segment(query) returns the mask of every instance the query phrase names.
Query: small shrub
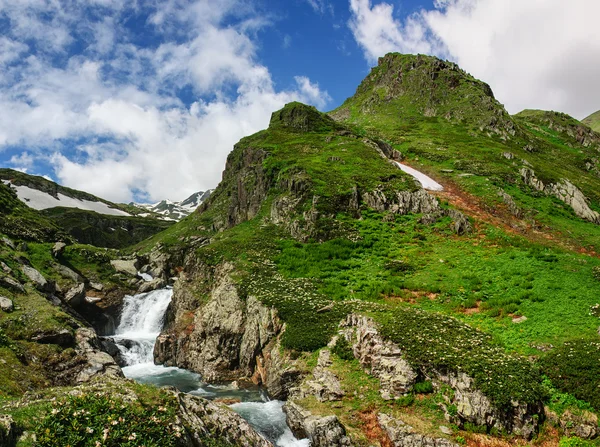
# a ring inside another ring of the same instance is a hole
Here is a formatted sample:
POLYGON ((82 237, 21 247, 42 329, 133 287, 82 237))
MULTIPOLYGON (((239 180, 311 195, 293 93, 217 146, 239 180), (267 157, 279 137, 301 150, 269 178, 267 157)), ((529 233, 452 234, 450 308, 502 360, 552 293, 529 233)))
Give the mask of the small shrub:
POLYGON ((600 410, 600 389, 598 385, 598 377, 600 377, 600 343, 586 340, 576 340, 554 349, 540 361, 544 372, 549 378, 554 386, 561 391, 571 394, 578 399, 588 402, 595 410, 600 410))
POLYGON ((354 355, 352 349, 345 337, 339 336, 332 350, 333 353, 339 357, 344 360, 354 360, 354 355))
POLYGON ((425 381, 421 382, 416 382, 413 388, 414 392, 420 394, 428 394, 433 392, 434 390, 433 386, 431 381, 425 381))
POLYGON ((93 393, 75 397, 69 396, 66 400, 55 403, 52 410, 42 421, 37 429, 37 447, 46 447, 66 446, 93 447, 100 445, 107 447, 134 447, 142 445, 149 447, 176 447, 178 439, 182 436, 181 428, 172 423, 175 417, 175 412, 173 408, 162 406, 145 406, 137 402, 127 402, 119 398, 105 396, 99 393, 93 393))

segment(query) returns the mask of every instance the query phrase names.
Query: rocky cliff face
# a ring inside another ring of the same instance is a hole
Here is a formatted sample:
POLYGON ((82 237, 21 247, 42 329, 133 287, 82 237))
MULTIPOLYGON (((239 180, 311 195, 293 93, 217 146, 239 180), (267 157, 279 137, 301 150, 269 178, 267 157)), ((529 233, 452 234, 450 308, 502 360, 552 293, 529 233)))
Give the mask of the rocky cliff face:
POLYGON ((155 359, 157 363, 182 367, 200 373, 206 381, 217 381, 246 379, 265 386, 271 395, 278 398, 286 397, 289 388, 301 374, 280 351, 279 338, 284 328, 274 309, 265 306, 252 296, 242 297, 232 277, 236 272, 231 264, 225 263, 214 268, 195 266, 176 283, 171 310, 171 322, 164 333, 159 336, 155 348, 155 359), (204 284, 206 288, 206 301, 200 304, 190 288, 192 284, 204 284))
POLYGON ((519 435, 530 439, 537 431, 544 414, 543 406, 541 402, 536 405, 529 405, 518 402, 512 402, 512 408, 508 410, 500 410, 494 407, 490 399, 475 387, 473 378, 464 373, 431 370, 422 370, 416 365, 412 365, 403 358, 402 350, 396 345, 382 338, 373 319, 351 313, 343 324, 341 333, 352 346, 354 355, 368 372, 380 380, 382 397, 391 398, 398 397, 412 389, 417 377, 422 376, 430 378, 436 387, 447 386, 453 390, 444 406, 446 410, 451 406, 456 409, 455 417, 447 412, 447 418, 460 425, 466 422, 519 435))

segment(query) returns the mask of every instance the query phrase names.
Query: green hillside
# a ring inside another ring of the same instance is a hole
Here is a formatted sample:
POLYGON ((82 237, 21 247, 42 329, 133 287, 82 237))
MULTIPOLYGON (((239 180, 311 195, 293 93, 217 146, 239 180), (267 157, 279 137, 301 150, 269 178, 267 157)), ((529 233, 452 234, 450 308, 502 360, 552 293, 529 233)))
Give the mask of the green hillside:
POLYGON ((584 119, 581 121, 595 131, 600 133, 600 111, 597 111, 584 119))

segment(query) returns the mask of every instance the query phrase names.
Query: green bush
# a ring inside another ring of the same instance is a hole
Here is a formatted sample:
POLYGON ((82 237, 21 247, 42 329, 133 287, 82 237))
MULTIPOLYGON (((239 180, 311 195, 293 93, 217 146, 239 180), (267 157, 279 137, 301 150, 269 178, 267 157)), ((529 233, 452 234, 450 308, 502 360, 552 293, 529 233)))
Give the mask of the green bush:
POLYGON ((433 386, 431 381, 425 381, 421 382, 416 382, 413 388, 414 392, 420 394, 428 394, 433 392, 434 390, 433 386))
POLYGON ((345 337, 339 336, 331 352, 335 354, 339 357, 344 360, 354 360, 354 355, 352 349, 345 337))
POLYGON ((564 392, 569 393, 579 399, 590 403, 595 410, 600 410, 600 389, 597 384, 600 376, 600 343, 586 340, 578 340, 567 342, 563 345, 554 349, 540 361, 544 372, 550 379, 555 387, 564 392))
POLYGON ((114 397, 109 397, 99 393, 92 393, 75 397, 70 396, 65 400, 57 401, 50 412, 42 421, 37 430, 37 447, 69 446, 74 447, 95 447, 99 445, 106 447, 136 447, 142 445, 146 447, 174 447, 178 445, 177 440, 183 436, 182 428, 173 424, 175 417, 175 410, 168 406, 148 406, 114 397))

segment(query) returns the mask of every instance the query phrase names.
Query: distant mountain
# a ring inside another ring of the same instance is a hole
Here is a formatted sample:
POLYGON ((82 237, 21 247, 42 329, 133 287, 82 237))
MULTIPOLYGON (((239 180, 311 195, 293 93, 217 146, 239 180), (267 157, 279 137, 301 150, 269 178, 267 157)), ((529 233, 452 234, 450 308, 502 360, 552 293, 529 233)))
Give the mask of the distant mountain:
POLYGON ((129 204, 157 214, 161 219, 166 220, 178 221, 187 216, 191 213, 210 196, 213 190, 211 189, 206 191, 200 191, 193 194, 184 200, 179 202, 175 202, 168 200, 163 200, 154 204, 137 204, 133 203, 129 204))
POLYGON ((0 172, 0 226, 5 234, 16 238, 41 242, 49 242, 55 240, 72 240, 82 243, 92 244, 101 247, 121 248, 131 245, 167 228, 170 224, 162 219, 156 214, 129 205, 113 203, 85 192, 65 187, 39 176, 34 176, 17 171, 2 168, 0 172))
POLYGON ((588 116, 588 117, 582 120, 582 122, 597 132, 600 132, 600 111, 598 111, 588 116))

